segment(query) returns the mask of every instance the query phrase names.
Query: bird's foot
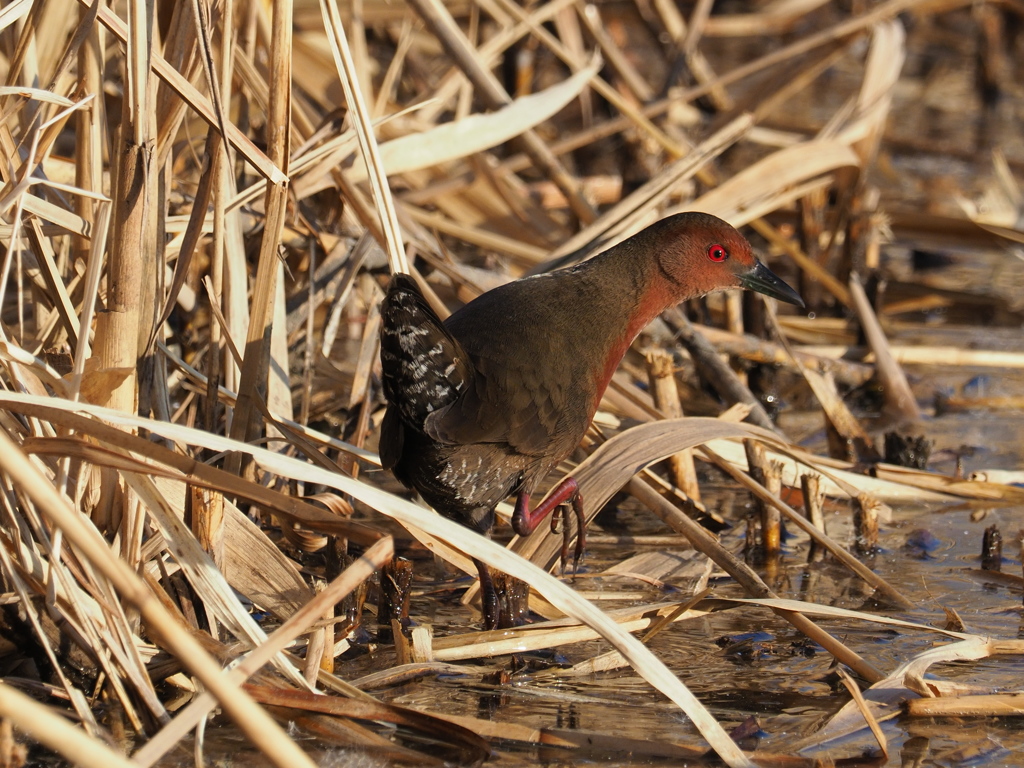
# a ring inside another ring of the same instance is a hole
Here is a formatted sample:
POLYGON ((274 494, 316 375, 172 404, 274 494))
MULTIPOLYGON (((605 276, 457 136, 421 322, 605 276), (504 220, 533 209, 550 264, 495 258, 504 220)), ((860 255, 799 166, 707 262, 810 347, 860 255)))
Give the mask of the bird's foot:
POLYGON ((579 496, 579 490, 575 478, 569 477, 562 481, 535 509, 531 510, 529 493, 519 493, 512 519, 512 526, 517 534, 524 537, 532 533, 540 522, 562 504, 570 502, 574 498, 579 496))
MULTIPOLYGON (((581 495, 577 492, 571 499, 569 504, 561 504, 562 532, 562 545, 560 555, 560 566, 563 576, 568 558, 569 543, 572 538, 571 527, 569 518, 571 509, 576 518, 576 541, 573 556, 573 578, 577 574, 579 563, 585 551, 586 539, 586 523, 581 495)), ((553 526, 555 518, 552 518, 553 526)))
MULTIPOLYGON (((562 528, 563 541, 561 556, 561 562, 563 573, 568 559, 568 547, 571 536, 570 527, 568 523, 568 509, 566 505, 570 505, 576 518, 577 535, 573 561, 573 570, 574 576, 585 550, 586 532, 586 522, 581 494, 574 478, 570 477, 561 482, 536 509, 530 510, 528 493, 519 494, 512 520, 512 527, 519 536, 528 536, 545 517, 559 507, 563 508, 562 516, 564 521, 562 528)), ((557 532, 557 517, 552 517, 552 532, 557 532)))

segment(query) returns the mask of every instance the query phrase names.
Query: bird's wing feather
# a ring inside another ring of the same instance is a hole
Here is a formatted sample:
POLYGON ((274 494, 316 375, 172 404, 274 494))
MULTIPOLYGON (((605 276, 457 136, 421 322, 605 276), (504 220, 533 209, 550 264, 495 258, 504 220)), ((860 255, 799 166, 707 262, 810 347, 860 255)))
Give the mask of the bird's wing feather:
POLYGON ((561 375, 570 369, 558 363, 566 353, 564 334, 555 333, 544 317, 536 317, 538 303, 546 313, 546 300, 537 298, 537 289, 545 286, 531 281, 532 310, 528 317, 524 311, 525 299, 515 294, 523 289, 522 284, 513 283, 483 296, 449 319, 446 326, 469 353, 474 375, 463 394, 449 406, 431 415, 428 421, 428 434, 448 443, 503 443, 517 453, 536 456, 549 456, 553 437, 562 433, 558 422, 564 417, 566 388, 561 375), (541 365, 545 375, 538 375, 541 365))
POLYGON ((412 278, 407 275, 397 274, 392 277, 381 307, 381 346, 382 380, 385 395, 391 406, 396 409, 403 422, 422 431, 431 414, 450 405, 458 399, 475 375, 469 357, 428 304, 412 278))
POLYGON ((517 387, 515 374, 504 367, 488 372, 487 361, 478 359, 475 363, 479 373, 464 394, 448 406, 431 414, 426 421, 426 433, 440 442, 460 444, 489 443, 505 443, 518 453, 529 455, 543 455, 547 453, 558 415, 546 393, 530 388, 521 382, 517 387))

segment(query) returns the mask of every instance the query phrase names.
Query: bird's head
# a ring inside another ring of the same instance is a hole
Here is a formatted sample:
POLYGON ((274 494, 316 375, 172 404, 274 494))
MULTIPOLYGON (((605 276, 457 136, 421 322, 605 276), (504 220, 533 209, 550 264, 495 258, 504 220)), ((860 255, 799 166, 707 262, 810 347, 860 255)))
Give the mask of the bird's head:
POLYGON ((755 255, 748 241, 733 227, 723 220, 707 213, 685 212, 665 218, 641 233, 654 239, 653 250, 656 254, 660 272, 681 300, 728 288, 743 287, 801 307, 805 304, 796 291, 769 270, 755 255))

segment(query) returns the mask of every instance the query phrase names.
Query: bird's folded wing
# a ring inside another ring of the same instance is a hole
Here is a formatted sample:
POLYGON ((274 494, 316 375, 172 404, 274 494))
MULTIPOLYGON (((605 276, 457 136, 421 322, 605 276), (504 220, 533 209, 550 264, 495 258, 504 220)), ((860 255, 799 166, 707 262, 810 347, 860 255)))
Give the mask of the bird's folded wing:
POLYGON ((426 433, 436 440, 451 444, 504 443, 517 453, 540 456, 549 454, 553 437, 559 433, 558 420, 563 415, 559 403, 564 396, 559 387, 551 388, 553 383, 537 377, 526 375, 506 358, 500 362, 493 362, 486 356, 474 356, 472 366, 474 374, 461 395, 448 406, 430 415, 426 422, 426 433))
POLYGON ((381 306, 381 346, 382 380, 386 398, 406 424, 422 430, 430 414, 448 406, 458 399, 474 375, 468 356, 457 341, 452 337, 422 295, 412 278, 406 275, 396 274, 392 278, 381 306))

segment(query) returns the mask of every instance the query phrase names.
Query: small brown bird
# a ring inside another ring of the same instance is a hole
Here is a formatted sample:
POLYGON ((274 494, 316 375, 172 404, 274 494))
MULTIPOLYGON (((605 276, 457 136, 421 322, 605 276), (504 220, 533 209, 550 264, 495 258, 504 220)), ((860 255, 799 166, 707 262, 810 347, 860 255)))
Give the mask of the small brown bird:
MULTIPOLYGON (((480 532, 490 531, 496 505, 509 496, 518 496, 512 526, 521 536, 531 533, 542 518, 562 503, 572 503, 579 521, 576 558, 583 552, 582 508, 574 480, 564 481, 540 508, 530 511, 528 500, 544 477, 579 445, 618 364, 639 332, 668 306, 724 288, 745 287, 802 307, 800 296, 756 259, 747 240, 725 221, 705 213, 682 213, 665 218, 594 258, 573 267, 514 281, 479 296, 441 322, 408 275, 394 274, 382 304, 381 354, 384 392, 388 403, 378 444, 382 465, 442 514, 480 532)), ((498 626, 497 600, 486 564, 475 560, 480 575, 485 628, 498 626)))

